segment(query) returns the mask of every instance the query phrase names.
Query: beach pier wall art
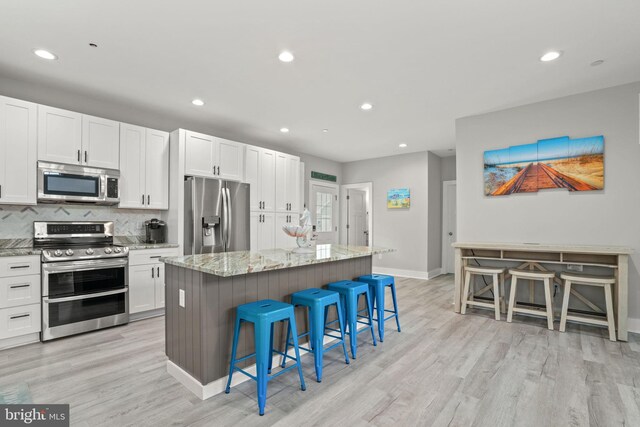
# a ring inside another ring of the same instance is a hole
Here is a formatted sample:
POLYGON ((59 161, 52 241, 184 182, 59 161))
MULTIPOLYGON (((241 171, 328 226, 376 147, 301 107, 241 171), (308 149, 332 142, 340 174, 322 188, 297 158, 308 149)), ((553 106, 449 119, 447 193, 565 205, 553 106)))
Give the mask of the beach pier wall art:
POLYGON ((562 188, 572 191, 587 191, 602 190, 604 186, 604 136, 598 136, 573 139, 565 136, 556 138, 539 140, 537 143, 521 145, 496 150, 484 151, 484 190, 486 196, 499 196, 517 193, 528 193, 546 189, 562 188))

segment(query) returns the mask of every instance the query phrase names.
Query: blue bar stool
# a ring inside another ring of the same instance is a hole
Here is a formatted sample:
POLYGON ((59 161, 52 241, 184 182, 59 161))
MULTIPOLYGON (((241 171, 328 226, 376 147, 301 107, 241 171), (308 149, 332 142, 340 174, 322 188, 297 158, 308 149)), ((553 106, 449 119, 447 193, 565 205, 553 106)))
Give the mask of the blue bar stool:
MULTIPOLYGON (((314 357, 317 382, 321 382, 322 378, 323 357, 323 353, 341 345, 343 349, 346 364, 350 363, 346 348, 344 337, 344 322, 340 296, 337 292, 315 288, 312 288, 294 293, 291 298, 291 303, 294 307, 299 306, 303 306, 309 308, 310 326, 310 331, 297 336, 299 339, 305 336, 310 336, 309 343, 311 348, 305 348, 300 345, 300 349, 313 353, 314 357), (331 306, 335 306, 338 316, 339 330, 328 328, 326 321, 328 310, 331 306), (340 340, 326 349, 324 347, 324 335, 340 340), (337 336, 326 333, 327 329, 335 332, 339 332, 341 336, 337 336)), ((291 324, 287 331, 285 353, 286 355, 290 342, 291 330, 291 324)), ((285 359, 283 359, 282 366, 284 367, 285 359)))
POLYGON ((367 284, 344 280, 328 284, 328 290, 339 292, 343 311, 347 320, 347 333, 349 336, 352 357, 356 359, 357 334, 370 330, 374 346, 377 345, 374 333, 372 315, 372 307, 369 296, 369 287, 367 284), (365 300, 368 308, 358 311, 358 302, 361 295, 365 295, 365 300), (358 331, 357 326, 358 323, 368 325, 368 328, 358 331), (358 318, 367 318, 368 322, 359 321, 358 318), (360 315, 363 311, 367 315, 360 315))
POLYGON ((281 375, 291 369, 297 367, 300 379, 301 388, 304 392, 306 387, 302 373, 293 306, 287 303, 271 300, 263 300, 241 305, 237 307, 231 359, 228 380, 225 393, 229 393, 233 373, 237 370, 257 382, 257 389, 259 412, 263 416, 266 400, 267 385, 268 381, 281 375), (293 343, 295 351, 295 358, 273 349, 273 323, 288 320, 293 333, 293 343), (255 330, 255 353, 236 359, 237 348, 239 333, 242 322, 250 322, 254 324, 255 330), (296 361, 296 363, 269 377, 271 371, 273 352, 296 361), (256 358, 257 375, 255 376, 236 366, 236 364, 252 357, 256 358))
POLYGON ((370 287, 371 293, 370 292, 371 305, 375 306, 376 316, 375 321, 377 322, 380 341, 383 342, 384 338, 384 325, 385 321, 395 317, 398 331, 401 333, 394 277, 386 275, 373 274, 358 277, 358 281, 367 283, 370 287), (385 309, 385 291, 387 287, 390 287, 392 296, 394 309, 390 310, 385 309), (385 312, 394 313, 385 319, 385 312))

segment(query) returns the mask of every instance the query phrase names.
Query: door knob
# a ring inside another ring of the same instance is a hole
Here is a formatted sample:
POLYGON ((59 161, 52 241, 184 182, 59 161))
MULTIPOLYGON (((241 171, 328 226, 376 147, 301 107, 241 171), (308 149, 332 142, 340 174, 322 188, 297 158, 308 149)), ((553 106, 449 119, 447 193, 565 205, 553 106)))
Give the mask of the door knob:
POLYGON ((451 232, 449 232, 448 235, 451 236, 454 234, 451 232))

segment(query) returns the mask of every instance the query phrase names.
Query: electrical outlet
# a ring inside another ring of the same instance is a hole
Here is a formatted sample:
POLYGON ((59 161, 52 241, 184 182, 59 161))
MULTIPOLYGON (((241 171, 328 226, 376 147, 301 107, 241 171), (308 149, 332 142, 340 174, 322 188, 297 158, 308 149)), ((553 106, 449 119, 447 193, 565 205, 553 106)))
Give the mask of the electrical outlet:
POLYGON ((567 266, 567 270, 571 271, 582 272, 583 270, 583 265, 579 264, 568 264, 567 266))
POLYGON ((185 291, 182 289, 180 289, 179 292, 179 306, 184 308, 185 306, 185 291))

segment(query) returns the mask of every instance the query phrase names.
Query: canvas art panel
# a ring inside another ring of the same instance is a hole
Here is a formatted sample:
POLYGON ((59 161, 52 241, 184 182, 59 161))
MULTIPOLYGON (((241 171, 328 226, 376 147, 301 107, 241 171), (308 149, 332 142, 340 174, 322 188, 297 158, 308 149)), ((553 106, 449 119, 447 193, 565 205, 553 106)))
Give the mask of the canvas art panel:
POLYGON ((402 188, 398 189, 392 189, 388 190, 387 197, 387 207, 390 209, 401 209, 410 207, 410 190, 407 188, 402 188))
POLYGON ((484 155, 484 191, 486 196, 498 196, 511 194, 536 192, 541 189, 566 189, 570 191, 585 191, 602 190, 604 186, 604 136, 596 136, 574 139, 564 136, 555 138, 540 140, 533 144, 525 144, 502 149, 486 151, 484 155))

